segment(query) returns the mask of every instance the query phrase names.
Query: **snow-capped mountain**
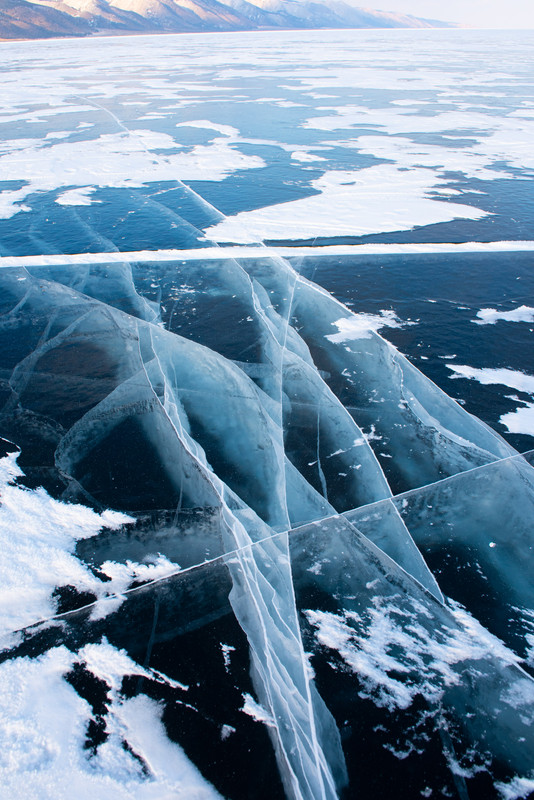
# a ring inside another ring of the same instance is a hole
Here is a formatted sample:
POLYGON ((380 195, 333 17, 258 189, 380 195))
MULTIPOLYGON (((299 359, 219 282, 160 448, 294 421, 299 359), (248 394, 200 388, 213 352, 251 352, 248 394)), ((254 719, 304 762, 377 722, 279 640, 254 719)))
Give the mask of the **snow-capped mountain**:
POLYGON ((94 34, 210 31, 225 30, 343 28, 423 27, 448 26, 446 24, 393 13, 354 7, 339 0, 238 0, 32 0, 0 0, 0 39, 43 38, 58 36, 84 36, 94 34))

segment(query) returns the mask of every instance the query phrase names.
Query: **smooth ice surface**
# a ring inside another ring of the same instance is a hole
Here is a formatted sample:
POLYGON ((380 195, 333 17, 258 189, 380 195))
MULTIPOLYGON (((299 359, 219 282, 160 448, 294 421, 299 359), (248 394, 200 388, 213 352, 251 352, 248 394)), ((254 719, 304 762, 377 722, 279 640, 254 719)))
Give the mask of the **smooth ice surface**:
POLYGON ((531 531, 534 497, 534 477, 531 466, 522 457, 512 457, 427 487, 416 494, 411 493, 395 498, 394 502, 411 535, 446 595, 460 601, 489 629, 525 657, 529 651, 531 630, 531 612, 534 596, 531 575, 532 546, 531 531))
MULTIPOLYGON (((24 453, 32 454, 27 473, 32 483, 45 480, 59 497, 58 509, 76 510, 81 502, 127 510, 136 524, 116 538, 111 530, 98 534, 103 522, 92 510, 94 547, 80 543, 74 558, 69 538, 65 567, 49 571, 43 600, 90 604, 90 618, 102 624, 130 605, 131 588, 198 563, 204 546, 207 558, 227 553, 231 610, 248 643, 255 704, 241 699, 240 708, 262 708, 286 795, 299 798, 334 797, 346 781, 345 761, 334 722, 312 681, 294 595, 295 566, 286 536, 273 536, 279 530, 390 497, 387 475, 394 485, 424 485, 431 478, 490 463, 512 452, 505 442, 447 398, 373 330, 348 341, 331 341, 325 333, 340 328, 339 318, 360 325, 355 315, 280 259, 256 259, 239 262, 227 259, 220 262, 185 261, 150 268, 123 264, 120 270, 99 265, 2 270, 4 341, 14 343, 3 353, 11 392, 1 416, 3 430, 17 435, 24 453), (241 328, 242 352, 235 352, 235 341, 222 336, 221 320, 232 329, 241 328), (374 398, 383 398, 380 420, 370 416, 374 398), (406 441, 418 442, 412 456, 403 446, 406 441)), ((439 601, 442 593, 418 553, 403 522, 391 506, 392 515, 371 526, 369 536, 401 565, 399 574, 411 575, 439 601)), ((43 490, 12 488, 23 497, 54 503, 43 490)), ((40 622, 47 612, 40 609, 12 627, 40 622)))
MULTIPOLYGON (((434 738, 454 777, 473 778, 479 770, 498 769, 499 758, 520 769, 529 769, 531 726, 532 678, 519 667, 519 658, 456 603, 440 604, 344 518, 333 518, 295 532, 291 543, 297 602, 306 621, 306 639, 318 681, 345 729, 345 746, 351 753, 351 770, 365 774, 366 750, 351 727, 369 713, 375 724, 368 746, 373 747, 372 738, 381 739, 386 726, 392 735, 396 724, 405 726, 396 748, 390 738, 388 747, 398 759, 410 758, 412 795, 424 788, 417 783, 424 778, 416 767, 419 757, 434 738), (348 693, 345 684, 347 670, 358 676, 359 692, 348 693), (371 710, 369 700, 388 712, 379 717, 371 710), (513 745, 501 736, 510 726, 514 729, 513 745), (492 768, 490 754, 499 740, 497 761, 492 768), (478 759, 484 750, 488 759, 484 766, 478 759), (411 708, 410 716, 401 716, 411 708)), ((373 769, 384 769, 387 761, 382 751, 382 764, 375 763, 373 769)), ((437 756, 434 762, 437 777, 443 769, 437 756)))
POLYGON ((423 558, 406 527, 395 503, 391 500, 387 500, 345 513, 345 517, 350 522, 369 539, 439 600, 443 602, 443 596, 436 580, 423 558))
MULTIPOLYGON (((15 434, 30 457, 27 477, 33 483, 45 480, 63 503, 68 500, 124 509, 136 520, 131 533, 97 535, 94 547, 80 546, 77 557, 47 580, 48 603, 55 592, 62 602, 89 603, 95 623, 118 613, 126 590, 196 564, 201 556, 197 535, 210 558, 227 553, 231 609, 248 642, 255 703, 264 710, 282 784, 288 797, 334 797, 346 781, 344 759, 334 721, 312 682, 294 595, 294 568, 287 538, 272 535, 281 530, 392 496, 390 486, 421 486, 434 478, 490 463, 512 452, 505 442, 451 401, 373 330, 347 342, 327 339, 343 318, 349 327, 359 320, 322 288, 303 278, 283 259, 170 262, 165 268, 123 264, 119 270, 100 265, 3 270, 5 362, 10 393, 1 416, 3 431, 15 434), (235 339, 223 337, 224 326, 241 330, 237 352, 235 339), (383 409, 379 419, 370 415, 377 399, 383 409), (135 541, 139 530, 145 545, 135 541)), ((376 540, 437 599, 442 594, 416 551, 401 518, 394 514, 376 540)), ((43 611, 21 624, 40 622, 43 611)))

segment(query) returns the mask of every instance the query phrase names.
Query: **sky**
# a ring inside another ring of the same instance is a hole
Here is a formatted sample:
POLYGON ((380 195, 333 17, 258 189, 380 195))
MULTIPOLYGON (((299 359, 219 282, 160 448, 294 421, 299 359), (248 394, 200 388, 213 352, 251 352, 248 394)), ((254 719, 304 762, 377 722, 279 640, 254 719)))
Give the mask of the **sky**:
POLYGON ((367 8, 413 15, 424 18, 451 21, 475 27, 510 28, 534 28, 534 0, 448 0, 444 2, 440 0, 351 0, 351 4, 367 8))

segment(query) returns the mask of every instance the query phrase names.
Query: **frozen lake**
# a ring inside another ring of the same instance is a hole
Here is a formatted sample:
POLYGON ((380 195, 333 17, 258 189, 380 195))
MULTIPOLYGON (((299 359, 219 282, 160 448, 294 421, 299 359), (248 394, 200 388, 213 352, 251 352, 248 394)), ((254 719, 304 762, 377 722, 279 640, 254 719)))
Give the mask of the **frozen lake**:
POLYGON ((460 800, 513 800, 533 793, 534 605, 532 570, 534 491, 534 32, 447 30, 358 30, 142 36, 1 44, 0 107, 0 434, 6 444, 0 460, 1 781, 10 797, 144 798, 325 799, 451 797, 460 800))

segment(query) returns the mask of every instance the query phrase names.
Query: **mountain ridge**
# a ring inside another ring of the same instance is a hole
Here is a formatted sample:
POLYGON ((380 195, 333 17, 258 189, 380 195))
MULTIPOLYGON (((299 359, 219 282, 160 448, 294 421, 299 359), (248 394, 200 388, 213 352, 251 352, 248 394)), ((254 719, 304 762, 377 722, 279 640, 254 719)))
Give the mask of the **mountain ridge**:
POLYGON ((352 6, 340 0, 211 0, 0 0, 0 40, 40 39, 60 37, 82 37, 94 35, 261 30, 343 28, 414 28, 455 27, 453 24, 352 6))

